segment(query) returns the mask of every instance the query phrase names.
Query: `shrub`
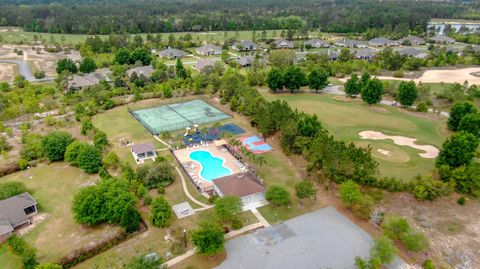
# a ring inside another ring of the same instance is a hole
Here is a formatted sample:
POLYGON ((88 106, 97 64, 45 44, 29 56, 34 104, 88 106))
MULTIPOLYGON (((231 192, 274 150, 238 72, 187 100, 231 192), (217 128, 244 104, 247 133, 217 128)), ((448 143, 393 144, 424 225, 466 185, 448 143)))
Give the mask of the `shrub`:
POLYGON ((340 198, 342 202, 346 207, 351 208, 356 204, 360 202, 363 198, 363 195, 358 184, 351 180, 348 180, 341 184, 339 189, 340 197, 340 198))
POLYGON ((158 198, 154 199, 151 205, 150 211, 151 215, 151 220, 154 225, 158 227, 163 227, 161 228, 168 227, 170 224, 171 217, 172 213, 172 210, 169 204, 163 196, 159 196, 158 198))
POLYGON ((35 267, 35 269, 62 269, 64 268, 60 265, 51 263, 42 263, 44 264, 40 264, 35 267))
POLYGON ((269 186, 266 192, 266 200, 275 205, 285 205, 290 203, 290 194, 284 187, 276 185, 269 186))
POLYGON ((242 206, 242 204, 241 199, 235 196, 224 196, 226 197, 221 197, 216 199, 214 203, 215 205, 215 211, 217 216, 223 221, 232 221, 239 212, 241 212, 242 206))
POLYGON ((24 184, 20 182, 7 182, 5 183, 0 183, 0 200, 3 200, 22 193, 27 192, 27 190, 24 184))
POLYGON ((383 236, 376 239, 375 238, 375 243, 371 251, 371 258, 372 260, 376 260, 381 264, 388 264, 393 261, 393 260, 395 256, 395 248, 391 239, 387 237, 383 236))
POLYGON ((135 257, 129 262, 125 265, 124 269, 164 269, 167 267, 162 266, 163 261, 160 257, 154 256, 156 257, 138 256, 136 257, 135 257))
POLYGON ((296 195, 299 199, 303 199, 310 198, 314 197, 316 193, 316 190, 312 182, 313 181, 305 180, 304 181, 297 183, 295 187, 296 195))
POLYGON ((12 148, 12 146, 8 143, 6 138, 2 135, 0 135, 0 152, 7 152, 11 150, 12 148))
POLYGON ((223 229, 216 223, 211 221, 200 222, 198 229, 192 232, 192 242, 197 248, 198 253, 204 255, 211 256, 219 253, 223 250, 224 242, 225 242, 224 233, 223 229))
POLYGON ((163 161, 159 159, 153 163, 148 165, 144 165, 138 168, 137 171, 138 177, 147 188, 152 189, 158 186, 164 186, 164 187, 169 185, 173 182, 175 178, 172 167, 167 161, 163 161))
POLYGON ((75 141, 68 145, 65 152, 64 160, 68 162, 72 165, 74 166, 78 166, 78 158, 79 152, 81 148, 88 147, 88 145, 86 142, 80 141, 75 141))
POLYGON ((473 103, 469 102, 462 102, 460 103, 455 103, 452 107, 450 111, 450 115, 447 124, 449 129, 456 131, 463 117, 468 114, 475 113, 477 112, 477 109, 473 103))
POLYGON ((104 166, 107 168, 117 169, 120 165, 120 160, 118 156, 114 151, 110 151, 103 159, 104 166))
POLYGON ((429 245, 428 241, 425 235, 422 232, 411 230, 401 236, 400 239, 403 244, 408 251, 412 251, 416 252, 423 251, 427 249, 429 245))
POLYGON ((424 179, 417 179, 412 182, 412 191, 411 191, 418 200, 428 200, 432 201, 439 197, 449 196, 454 190, 454 183, 448 182, 444 182, 436 180, 429 178, 424 179))
POLYGON ((233 230, 238 230, 242 228, 243 227, 243 223, 241 219, 237 217, 235 219, 234 217, 231 223, 231 226, 233 230))
POLYGON ((430 260, 425 260, 422 265, 422 268, 425 269, 435 269, 435 267, 432 261, 430 260))
POLYGON ((90 174, 95 173, 97 173, 102 165, 102 156, 100 151, 95 147, 91 145, 87 145, 89 146, 82 147, 79 149, 78 154, 76 161, 77 162, 79 167, 85 171, 85 172, 90 174))
POLYGON ((425 113, 428 112, 428 105, 426 103, 422 102, 423 103, 419 103, 416 108, 416 111, 425 113))
POLYGON ((27 244, 23 239, 15 235, 12 235, 7 241, 10 246, 15 253, 20 257, 23 264, 23 268, 26 269, 34 269, 37 264, 35 250, 29 246, 27 244))
POLYGON ((34 133, 30 133, 23 136, 22 137, 22 147, 20 151, 20 157, 28 161, 39 159, 43 157, 42 146, 41 142, 43 138, 39 135, 34 133))
POLYGON ((29 164, 27 160, 23 159, 20 159, 17 163, 20 169, 23 170, 27 169, 29 164))
POLYGON ((459 167, 463 165, 467 165, 471 163, 475 155, 475 151, 479 144, 479 141, 475 135, 462 131, 457 133, 456 133, 446 140, 443 144, 437 159, 436 165, 438 166, 447 165, 453 168, 459 167))
POLYGON ((408 250, 417 252, 426 250, 428 247, 428 241, 423 233, 412 228, 408 222, 405 218, 397 217, 393 216, 386 219, 386 220, 382 225, 385 235, 389 237, 394 240, 400 240, 404 246, 408 250))
POLYGON ((102 149, 109 144, 109 142, 106 133, 102 132, 104 131, 96 130, 95 134, 94 135, 93 140, 95 147, 96 147, 101 150, 102 149))
POLYGON ((37 79, 42 79, 46 77, 46 75, 44 71, 35 71, 34 73, 34 77, 37 79))
POLYGON ((464 205, 466 204, 466 198, 463 196, 461 196, 457 201, 458 204, 463 206, 464 205))
POLYGON ((53 131, 48 134, 42 138, 41 142, 42 150, 45 156, 51 161, 58 161, 64 159, 65 152, 68 145, 74 141, 71 135, 65 132, 61 131, 53 131))

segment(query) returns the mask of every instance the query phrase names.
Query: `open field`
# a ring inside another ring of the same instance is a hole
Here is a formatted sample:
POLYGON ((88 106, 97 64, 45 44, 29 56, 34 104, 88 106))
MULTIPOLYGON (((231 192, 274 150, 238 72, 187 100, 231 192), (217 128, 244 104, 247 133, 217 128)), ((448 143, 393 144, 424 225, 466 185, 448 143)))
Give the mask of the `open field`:
MULTIPOLYGON (((76 44, 84 41, 90 35, 64 34, 51 34, 47 33, 25 32, 23 30, 16 28, 0 28, 0 35, 6 43, 17 42, 32 43, 35 35, 41 39, 45 39, 48 43, 52 38, 58 42, 68 44, 76 44)), ((210 32, 182 32, 172 33, 177 38, 188 33, 192 34, 193 40, 204 41, 224 41, 224 31, 212 31, 210 32)), ((238 31, 238 39, 252 39, 252 31, 238 31)), ((227 37, 235 37, 236 33, 235 31, 227 31, 227 37)), ((274 30, 267 30, 267 37, 272 38, 274 30)), ((161 33, 162 34, 164 41, 170 33, 161 33)), ((279 36, 282 30, 276 30, 277 36, 279 36)), ((144 40, 148 34, 140 34, 144 40)), ((257 31, 258 35, 262 31, 257 31)), ((104 35, 100 37, 108 37, 104 35)))
POLYGON ((7 63, 0 63, 0 81, 6 81, 11 82, 15 76, 16 72, 16 66, 15 64, 7 63))
POLYGON ((368 144, 372 145, 372 153, 378 160, 380 164, 380 173, 385 176, 393 176, 407 180, 419 174, 429 173, 434 167, 434 159, 426 159, 419 156, 420 151, 409 147, 396 145, 390 140, 362 140, 358 133, 364 131, 380 131, 389 135, 399 135, 417 139, 416 143, 420 145, 425 144, 432 145, 439 148, 445 138, 442 133, 446 122, 442 120, 431 120, 401 112, 396 107, 380 106, 368 106, 359 100, 347 102, 340 101, 329 95, 300 94, 292 95, 288 94, 278 95, 273 95, 269 93, 263 93, 269 99, 278 99, 287 101, 292 107, 297 108, 307 113, 316 114, 327 129, 335 136, 348 142, 353 142, 361 146, 368 144), (384 156, 378 150, 390 150, 391 156, 384 156))
POLYGON ((79 169, 72 167, 68 164, 59 162, 48 165, 43 165, 6 176, 1 179, 2 182, 18 181, 24 183, 31 193, 39 203, 39 214, 45 214, 45 220, 39 223, 29 232, 23 237, 27 242, 37 249, 37 257, 40 262, 57 262, 63 257, 77 249, 86 246, 113 234, 117 233, 119 229, 108 225, 103 225, 92 228, 85 227, 75 223, 71 210, 71 203, 74 195, 83 187, 93 184, 96 180, 96 176, 91 176, 84 173, 79 169))
POLYGON ((473 68, 469 68, 446 70, 427 70, 418 78, 413 79, 405 78, 398 78, 387 76, 378 76, 379 79, 384 80, 404 80, 408 81, 412 80, 417 83, 421 82, 424 83, 458 83, 463 84, 466 80, 470 84, 480 84, 480 77, 475 76, 471 75, 472 73, 479 72, 480 68, 475 67, 473 68))
POLYGON ((0 255, 2 266, 2 268, 11 268, 13 269, 18 268, 22 268, 22 263, 20 257, 19 257, 14 253, 13 252, 9 246, 8 243, 3 243, 5 244, 0 245, 0 255))

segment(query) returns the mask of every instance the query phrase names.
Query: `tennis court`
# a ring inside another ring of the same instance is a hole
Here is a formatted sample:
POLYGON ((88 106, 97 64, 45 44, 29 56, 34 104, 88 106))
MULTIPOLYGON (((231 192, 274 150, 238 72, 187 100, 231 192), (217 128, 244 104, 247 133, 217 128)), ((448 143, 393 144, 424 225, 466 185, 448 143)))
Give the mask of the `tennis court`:
POLYGON ((197 99, 195 100, 173 104, 165 105, 149 108, 130 111, 133 117, 139 121, 143 126, 153 134, 158 134, 165 131, 173 131, 196 125, 194 124, 200 125, 214 122, 230 118, 230 116, 202 100, 197 99))

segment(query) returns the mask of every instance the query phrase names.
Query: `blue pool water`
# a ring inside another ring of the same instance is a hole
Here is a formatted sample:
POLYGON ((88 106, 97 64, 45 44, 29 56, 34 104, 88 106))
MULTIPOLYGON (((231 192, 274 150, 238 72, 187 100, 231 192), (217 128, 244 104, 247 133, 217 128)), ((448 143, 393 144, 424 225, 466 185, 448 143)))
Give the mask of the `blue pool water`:
POLYGON ((232 171, 224 166, 223 167, 224 160, 218 157, 214 157, 209 151, 200 150, 192 152, 189 156, 192 160, 196 161, 202 165, 202 170, 201 168, 200 176, 204 179, 208 181, 212 181, 214 179, 225 176, 231 175, 232 171))

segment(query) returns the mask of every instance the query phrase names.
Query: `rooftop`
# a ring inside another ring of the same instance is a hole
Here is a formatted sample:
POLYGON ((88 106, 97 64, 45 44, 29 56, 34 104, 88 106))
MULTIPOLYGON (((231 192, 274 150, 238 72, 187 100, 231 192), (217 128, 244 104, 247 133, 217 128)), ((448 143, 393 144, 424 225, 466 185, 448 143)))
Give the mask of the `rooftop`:
POLYGON ((20 194, 0 201, 0 235, 12 231, 16 227, 24 223, 28 220, 27 214, 25 213, 24 209, 32 206, 37 204, 36 200, 28 193, 26 192, 21 194, 20 194))
POLYGON ((155 151, 155 147, 151 144, 149 143, 145 143, 147 144, 140 144, 134 145, 131 147, 132 151, 133 152, 138 155, 139 154, 145 153, 153 151, 155 151))
POLYGON ((233 196, 242 197, 258 193, 265 191, 265 187, 259 182, 254 175, 248 172, 244 172, 240 173, 218 178, 213 181, 214 185, 226 196, 233 196))

